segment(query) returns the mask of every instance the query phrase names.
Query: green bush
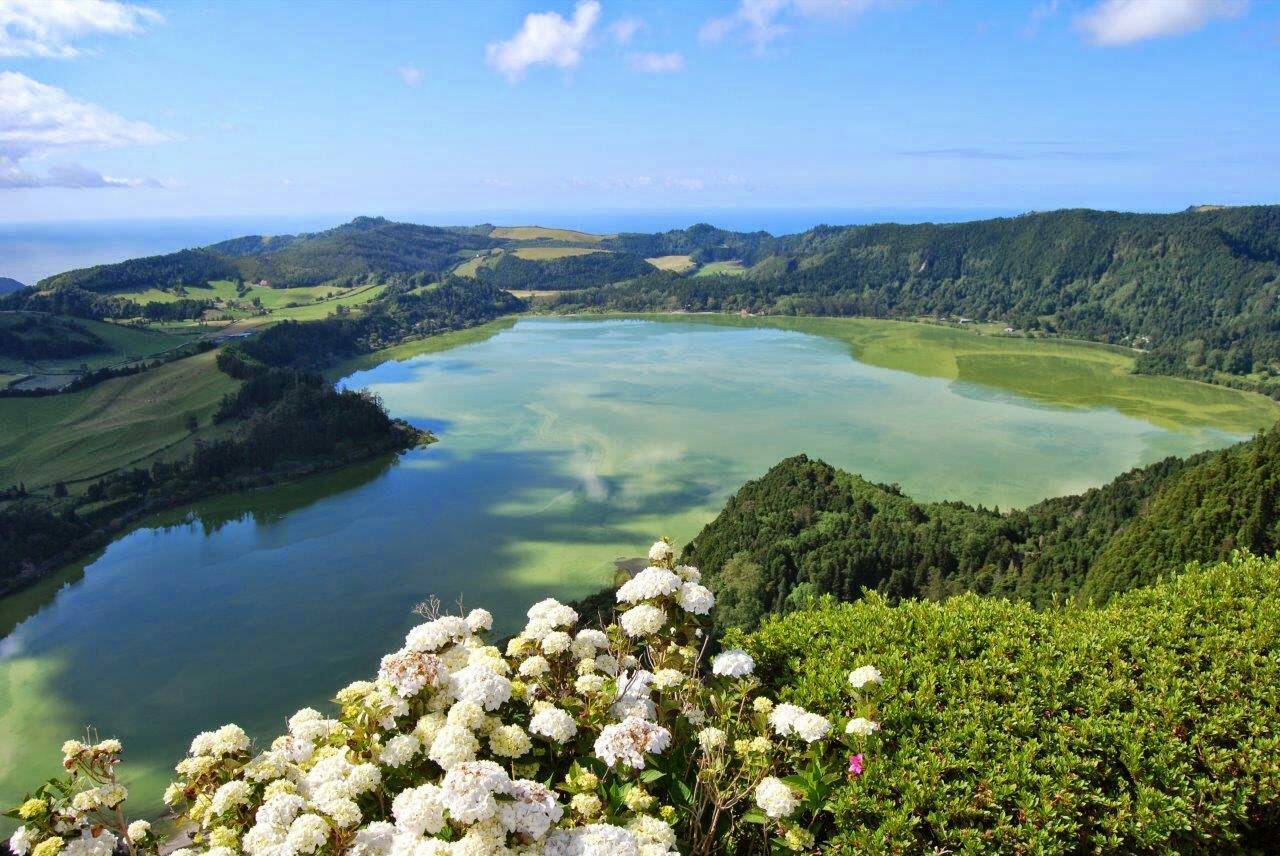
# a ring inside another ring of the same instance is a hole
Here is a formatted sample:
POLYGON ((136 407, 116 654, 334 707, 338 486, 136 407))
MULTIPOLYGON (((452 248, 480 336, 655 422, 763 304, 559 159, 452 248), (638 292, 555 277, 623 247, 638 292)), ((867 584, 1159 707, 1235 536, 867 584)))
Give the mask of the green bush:
POLYGON ((822 713, 840 709, 848 697, 847 673, 867 661, 877 664, 885 674, 880 734, 870 738, 866 773, 843 784, 836 800, 836 834, 826 846, 833 852, 1090 853, 1276 852, 1280 836, 1280 561, 1239 554, 1223 564, 1189 570, 1170 581, 1122 595, 1102 608, 1067 606, 1038 611, 1024 604, 965 595, 940 603, 909 601, 893 607, 875 593, 852 605, 826 600, 813 608, 769 619, 753 635, 734 634, 757 657, 757 673, 782 698, 822 713))

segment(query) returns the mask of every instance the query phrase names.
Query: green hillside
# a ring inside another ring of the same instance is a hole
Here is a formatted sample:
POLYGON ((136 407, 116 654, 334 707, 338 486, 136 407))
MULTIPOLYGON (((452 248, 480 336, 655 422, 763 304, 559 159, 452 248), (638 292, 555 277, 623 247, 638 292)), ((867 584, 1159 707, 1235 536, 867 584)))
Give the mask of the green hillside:
POLYGON ((1272 853, 1280 831, 1280 775, 1275 711, 1280 710, 1280 561, 1241 557, 1118 598, 1103 608, 1056 607, 1038 611, 1025 604, 967 595, 940 604, 914 601, 892 606, 876 596, 853 604, 830 603, 770 620, 745 642, 768 693, 835 719, 854 704, 847 674, 865 663, 877 664, 885 680, 875 708, 862 712, 880 722, 881 730, 856 746, 866 757, 863 775, 840 778, 831 797, 834 816, 820 847, 832 853, 1272 853))
POLYGON ((879 485, 803 456, 787 459, 741 489, 686 548, 684 559, 706 571, 721 602, 720 619, 725 625, 751 627, 765 614, 786 611, 821 593, 852 601, 870 589, 893 599, 916 597, 940 599, 966 591, 1024 600, 1040 606, 1076 594, 1103 601, 1118 592, 1152 582, 1193 560, 1218 561, 1239 547, 1266 554, 1280 549, 1280 509, 1275 500, 1280 474, 1280 429, 1273 429, 1246 443, 1186 459, 1171 458, 1124 474, 1107 485, 1076 496, 1049 499, 1025 509, 1004 513, 955 502, 917 503, 892 486, 879 485))

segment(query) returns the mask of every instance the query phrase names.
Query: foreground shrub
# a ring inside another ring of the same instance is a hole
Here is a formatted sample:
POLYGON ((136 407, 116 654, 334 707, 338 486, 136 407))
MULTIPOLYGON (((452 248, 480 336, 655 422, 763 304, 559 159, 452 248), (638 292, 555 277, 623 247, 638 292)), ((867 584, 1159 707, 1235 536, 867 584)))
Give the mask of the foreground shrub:
MULTIPOLYGON (((620 614, 615 624, 577 629, 578 613, 550 598, 530 607, 527 627, 501 651, 483 641, 493 617, 484 610, 442 616, 435 602, 422 608, 430 620, 409 631, 403 647, 383 658, 375 680, 355 682, 337 693, 333 717, 308 707, 288 719, 288 732, 260 751, 234 723, 197 735, 165 796, 191 846, 178 854, 293 856, 297 854, 572 854, 608 856, 658 856, 675 852, 806 850, 831 833, 829 797, 837 783, 862 773, 881 677, 873 666, 854 671, 841 699, 826 698, 826 716, 761 695, 752 657, 743 650, 725 650, 704 667, 713 597, 693 567, 675 566, 671 546, 662 540, 649 551, 651 564, 617 591, 620 614)), ((63 748, 68 779, 50 781, 10 814, 24 823, 9 841, 17 856, 106 856, 116 849, 148 855, 163 844, 146 821, 127 822, 122 806, 128 794, 116 777, 122 746, 110 740, 89 744, 70 740, 63 748)))
POLYGON ((872 653, 885 673, 886 692, 879 708, 884 730, 867 739, 875 755, 860 778, 841 783, 832 798, 836 830, 826 846, 833 851, 1023 853, 1277 852, 1280 817, 1280 561, 1241 555, 1206 569, 1194 568, 1171 582, 1123 595, 1104 608, 1056 608, 1038 612, 1024 605, 966 595, 938 604, 907 601, 893 608, 875 594, 856 604, 831 603, 769 620, 753 635, 737 639, 755 658, 768 690, 819 712, 840 709, 847 690, 846 674, 872 653))

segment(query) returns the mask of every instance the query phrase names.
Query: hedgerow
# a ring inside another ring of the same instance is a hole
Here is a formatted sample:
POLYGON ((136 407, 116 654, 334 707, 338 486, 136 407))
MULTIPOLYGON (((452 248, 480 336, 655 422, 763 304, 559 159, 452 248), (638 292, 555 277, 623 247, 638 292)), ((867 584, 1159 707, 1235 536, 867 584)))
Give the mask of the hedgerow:
POLYGON ((1058 607, 1037 611, 1024 604, 965 595, 941 604, 911 601, 890 607, 878 594, 852 604, 824 601, 807 610, 769 619, 754 635, 731 634, 730 641, 753 653, 767 687, 779 697, 822 713, 843 702, 848 671, 870 657, 884 670, 885 689, 877 715, 885 729, 870 738, 865 774, 842 781, 832 798, 836 831, 824 846, 835 852, 1071 853, 1276 852, 1280 825, 1280 561, 1240 554, 1208 568, 1193 566, 1171 581, 1123 595, 1104 608, 1058 607))

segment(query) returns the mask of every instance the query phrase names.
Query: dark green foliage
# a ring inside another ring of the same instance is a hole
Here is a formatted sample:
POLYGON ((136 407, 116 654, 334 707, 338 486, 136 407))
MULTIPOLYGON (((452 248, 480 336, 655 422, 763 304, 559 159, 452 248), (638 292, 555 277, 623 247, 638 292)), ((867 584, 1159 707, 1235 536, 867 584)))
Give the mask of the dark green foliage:
POLYGON ((885 674, 878 714, 883 730, 867 740, 865 773, 842 784, 835 798, 835 833, 821 845, 828 852, 905 853, 1273 853, 1280 831, 1280 744, 1276 713, 1280 708, 1280 571, 1277 561, 1244 557, 1119 597, 1105 608, 1059 607, 1038 611, 1025 604, 965 595, 941 604, 911 601, 893 607, 877 596, 852 604, 829 604, 769 620, 744 643, 757 659, 756 673, 779 697, 831 717, 847 716, 853 699, 846 678, 849 670, 870 662, 885 674))
POLYGON ((1109 484, 1077 496, 1049 499, 1023 510, 1001 513, 956 502, 916 503, 893 486, 877 485, 801 455, 784 461, 731 497, 724 510, 685 548, 683 560, 702 568, 721 602, 720 625, 752 627, 762 614, 786 611, 798 587, 852 601, 869 589, 893 599, 916 597, 939 599, 964 591, 1022 599, 1041 606, 1076 594, 1103 600, 1120 591, 1149 583, 1193 560, 1214 561, 1241 547, 1264 553, 1280 549, 1280 509, 1276 501, 1280 475, 1280 428, 1245 443, 1185 459, 1171 458, 1124 474, 1109 484))
POLYGON ((604 285, 646 275, 654 270, 642 257, 625 253, 598 252, 543 260, 525 259, 510 253, 502 254, 493 266, 480 265, 476 274, 480 280, 503 289, 540 290, 579 289, 604 285))
POLYGON ((471 326, 520 309, 523 305, 517 298, 498 288, 469 280, 453 277, 411 292, 398 287, 364 307, 360 312, 313 322, 283 322, 233 347, 251 359, 269 366, 315 369, 325 367, 345 357, 377 349, 412 336, 423 336, 471 326))
POLYGON ((67 318, 33 313, 16 316, 0 316, 0 356, 27 361, 50 359, 65 359, 103 352, 110 349, 101 338, 81 324, 67 318))
POLYGON ((487 249, 501 243, 482 236, 434 227, 392 222, 382 218, 360 217, 345 225, 323 232, 267 241, 249 253, 246 244, 254 239, 240 239, 211 247, 215 251, 226 247, 244 280, 264 280, 275 286, 310 285, 331 281, 397 273, 440 272, 458 260, 459 251, 487 249))
POLYGON ((791 239, 775 237, 766 232, 742 233, 727 231, 702 222, 686 229, 653 234, 637 233, 623 233, 602 242, 602 246, 617 249, 643 257, 654 257, 670 255, 691 255, 699 263, 724 260, 738 259, 749 265, 772 254, 783 252, 791 239))
POLYGON ((41 280, 36 286, 42 290, 72 288, 101 293, 124 291, 138 291, 154 288, 165 289, 185 285, 199 285, 211 280, 235 278, 237 268, 220 254, 201 249, 189 249, 170 254, 134 259, 118 263, 71 271, 41 280))
POLYGON ((73 509, 32 500, 17 500, 0 509, 0 594, 15 586, 18 579, 28 573, 34 574, 42 561, 63 551, 67 546, 90 532, 92 528, 77 516, 73 509))
POLYGON ((693 252, 702 258, 741 258, 748 264, 767 262, 741 277, 649 278, 594 294, 566 297, 561 304, 622 310, 673 309, 902 317, 953 315, 1004 321, 1017 327, 1149 348, 1141 369, 1213 379, 1215 372, 1242 374, 1265 368, 1280 372, 1280 324, 1274 312, 1280 292, 1280 206, 1228 208, 1160 216, 1072 210, 955 224, 886 225, 818 228, 784 238, 726 233, 706 227, 654 236, 619 235, 614 245, 646 255, 693 252))
POLYGON ((1082 594, 1102 600, 1117 592, 1148 582, 1162 568, 1178 567, 1192 560, 1207 561, 1227 557, 1236 547, 1264 554, 1280 547, 1280 433, 1273 430, 1254 440, 1209 457, 1168 481, 1132 523, 1107 542, 1088 572, 1082 594))
POLYGON ((5 294, 18 291, 27 287, 24 284, 12 278, 0 276, 0 294, 5 294))

